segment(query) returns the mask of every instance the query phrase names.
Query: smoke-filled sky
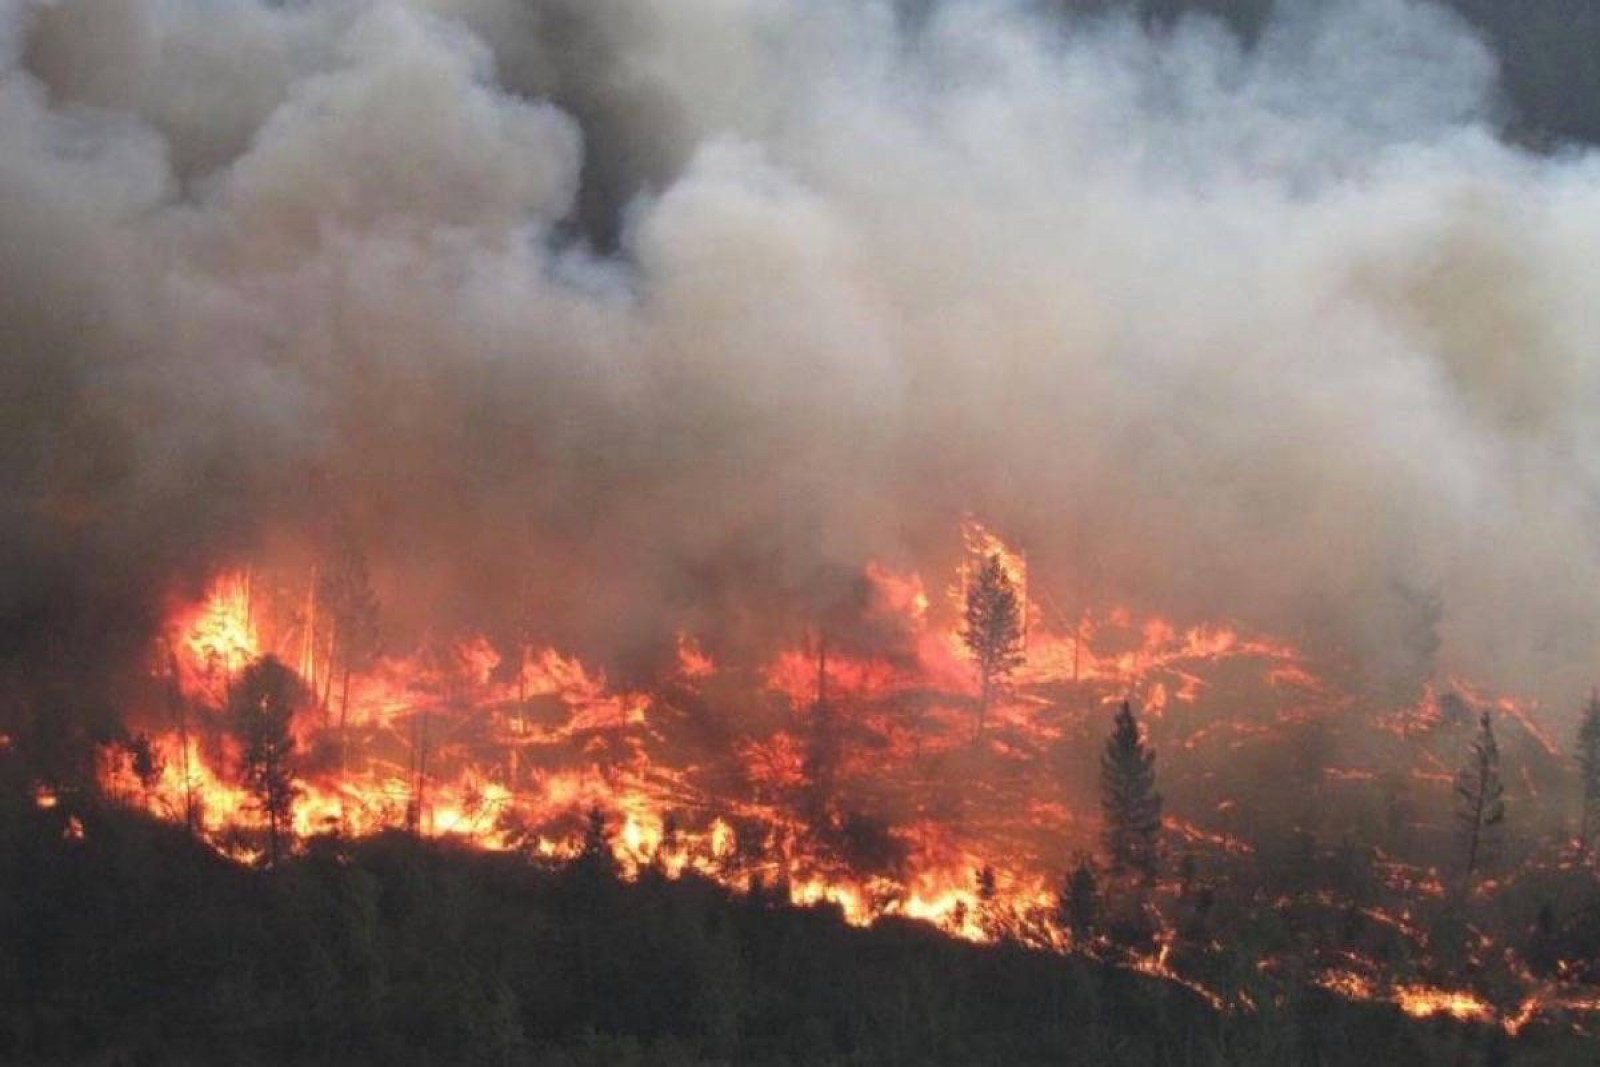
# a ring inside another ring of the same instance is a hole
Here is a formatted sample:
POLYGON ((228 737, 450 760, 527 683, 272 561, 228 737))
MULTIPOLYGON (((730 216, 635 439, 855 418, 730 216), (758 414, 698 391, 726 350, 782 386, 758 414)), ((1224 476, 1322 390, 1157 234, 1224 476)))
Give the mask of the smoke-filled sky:
POLYGON ((390 617, 419 630, 504 618, 525 597, 548 636, 584 651, 634 655, 684 625, 730 643, 819 610, 869 558, 902 567, 947 564, 965 511, 1022 545, 1058 604, 1124 602, 1189 620, 1232 618, 1352 655, 1385 690, 1438 672, 1573 706, 1600 672, 1600 162, 1576 148, 1537 157, 1503 140, 1495 56, 1450 12, 1413 0, 1284 3, 1248 51, 1219 24, 1195 18, 1151 33, 1116 15, 1077 20, 987 0, 951 0, 908 15, 869 0, 64 0, 2 0, 0 10, 0 617, 11 649, 72 612, 158 599, 217 565, 349 531, 369 548, 390 617))

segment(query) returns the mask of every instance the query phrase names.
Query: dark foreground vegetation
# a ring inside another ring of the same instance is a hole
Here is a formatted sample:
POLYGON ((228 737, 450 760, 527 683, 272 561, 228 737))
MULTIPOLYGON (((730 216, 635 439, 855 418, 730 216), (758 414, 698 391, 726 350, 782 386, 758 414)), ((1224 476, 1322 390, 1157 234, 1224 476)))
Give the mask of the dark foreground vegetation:
POLYGON ((0 1062, 49 1064, 593 1064, 1394 1064, 1592 1064, 1594 1046, 1549 1031, 1512 1041, 1493 1028, 1409 1019, 1388 1006, 1349 1003, 1312 989, 1250 1012, 1217 1013, 1183 987, 1090 961, 1007 946, 969 946, 916 923, 887 921, 868 931, 849 927, 832 910, 779 906, 763 893, 735 895, 699 879, 620 881, 598 855, 553 868, 516 856, 462 852, 399 834, 354 842, 324 839, 271 872, 245 869, 217 857, 178 828, 71 799, 41 810, 23 790, 7 788, 0 809, 0 938, 0 1062))

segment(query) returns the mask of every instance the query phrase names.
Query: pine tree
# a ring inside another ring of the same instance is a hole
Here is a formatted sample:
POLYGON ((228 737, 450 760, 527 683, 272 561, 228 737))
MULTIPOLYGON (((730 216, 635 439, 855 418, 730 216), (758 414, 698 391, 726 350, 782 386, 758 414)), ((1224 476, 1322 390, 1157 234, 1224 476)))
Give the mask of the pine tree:
POLYGON ((1061 896, 1059 908, 1061 920, 1073 932, 1074 944, 1085 945, 1093 935, 1099 923, 1100 913, 1099 891, 1091 860, 1087 855, 1079 856, 1077 865, 1073 871, 1061 896))
POLYGON ((1022 616, 1018 592, 999 555, 995 553, 988 557, 967 589, 965 604, 965 624, 961 637, 977 662, 980 685, 976 738, 981 740, 986 716, 994 693, 1025 659, 1022 644, 1022 616))
POLYGON ((1484 857, 1491 832, 1503 821, 1505 813, 1503 797, 1504 789, 1500 774, 1500 759, 1489 710, 1480 715, 1478 732, 1472 743, 1468 760, 1456 777, 1457 817, 1466 846, 1465 880, 1469 883, 1484 857))
POLYGON ((995 900, 997 893, 997 879, 995 869, 990 865, 986 864, 975 870, 975 882, 978 900, 985 905, 991 903, 995 900))
POLYGON ((1580 849, 1585 853, 1589 851, 1600 828, 1600 691, 1592 694, 1583 714, 1578 735, 1576 761, 1579 772, 1581 798, 1579 840, 1580 849))
POLYGON ((996 872, 992 865, 985 864, 974 872, 978 926, 987 937, 998 940, 1005 935, 1005 927, 1002 919, 998 897, 998 885, 996 872))
POLYGON ((297 794, 291 764, 296 745, 289 725, 294 712, 306 699, 298 677, 276 657, 268 654, 248 666, 230 696, 230 715, 243 745, 241 777, 268 823, 268 864, 275 866, 279 860, 283 840, 291 825, 293 803, 297 794))
POLYGON ((588 810, 581 847, 576 862, 580 871, 590 878, 608 879, 616 874, 616 862, 611 846, 610 833, 605 812, 597 803, 588 810))
POLYGON ((1115 878, 1135 872, 1147 880, 1153 879, 1158 858, 1162 800, 1155 788, 1154 752, 1144 742, 1129 702, 1123 701, 1101 759, 1102 836, 1110 872, 1115 878))

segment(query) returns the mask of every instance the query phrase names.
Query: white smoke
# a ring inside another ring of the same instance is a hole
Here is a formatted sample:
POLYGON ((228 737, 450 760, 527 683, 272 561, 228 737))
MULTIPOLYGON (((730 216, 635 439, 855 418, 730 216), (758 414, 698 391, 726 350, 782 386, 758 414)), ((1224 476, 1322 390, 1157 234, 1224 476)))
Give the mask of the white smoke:
POLYGON ((1189 619, 1231 617, 1353 655, 1381 690, 1457 674, 1573 706, 1592 681, 1600 620, 1600 421, 1596 374, 1600 168, 1587 152, 1536 157, 1498 138, 1494 58, 1449 12, 1414 0, 1286 4, 1251 50, 1203 19, 1152 34, 1123 19, 1060 20, 1005 3, 952 0, 913 20, 864 0, 373 0, 285 6, 249 0, 11 0, 0 33, 0 412, 7 430, 4 604, 18 612, 87 573, 154 582, 337 520, 372 544, 395 611, 454 625, 528 594, 550 631, 578 644, 629 650, 689 625, 734 633, 757 625, 762 604, 807 604, 870 558, 925 565, 950 552, 956 519, 970 509, 1028 548, 1035 575, 1062 604, 1126 602, 1189 619))

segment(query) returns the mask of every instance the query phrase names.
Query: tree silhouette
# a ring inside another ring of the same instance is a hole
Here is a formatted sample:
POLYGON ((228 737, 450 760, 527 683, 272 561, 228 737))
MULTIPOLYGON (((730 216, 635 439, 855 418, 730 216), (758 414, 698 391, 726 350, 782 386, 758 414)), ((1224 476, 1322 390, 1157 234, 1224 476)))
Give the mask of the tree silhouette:
MULTIPOLYGON (((332 626, 328 686, 336 673, 340 680, 340 711, 339 718, 341 757, 342 763, 350 700, 351 674, 369 667, 377 651, 379 603, 372 587, 365 557, 359 545, 346 537, 341 539, 331 554, 319 588, 319 596, 332 626)), ((323 706, 328 703, 325 692, 323 706)))
POLYGON ((996 872, 991 865, 986 864, 975 870, 975 882, 978 900, 985 904, 993 902, 997 894, 997 883, 996 872))
POLYGON ((153 792, 159 784, 165 768, 164 762, 148 734, 141 732, 132 736, 126 744, 129 760, 129 767, 147 794, 153 792))
POLYGON ((1561 957, 1561 938, 1553 906, 1547 900, 1540 903, 1532 929, 1529 933, 1523 954, 1530 972, 1540 977, 1548 977, 1555 973, 1561 957))
POLYGON ((1488 834, 1504 820, 1503 784, 1500 775, 1500 759, 1489 710, 1481 712, 1478 731, 1472 743, 1467 763, 1458 774, 1455 787, 1457 802, 1457 817, 1466 845, 1465 879, 1469 884, 1485 853, 1488 834))
POLYGON ((1062 921, 1073 933, 1074 943, 1081 946, 1087 943, 1093 935, 1099 923, 1100 915, 1099 889, 1090 857, 1086 855, 1080 855, 1077 863, 1068 880, 1060 901, 1060 916, 1062 921))
POLYGON ((996 872, 993 866, 986 863, 974 871, 977 918, 979 927, 988 938, 999 939, 1005 934, 998 897, 998 885, 996 872))
POLYGON ((1579 840, 1580 849, 1587 854, 1600 827, 1600 691, 1592 694, 1583 714, 1578 734, 1577 750, 1575 756, 1580 782, 1580 817, 1579 840))
POLYGON ((243 746, 241 777, 268 823, 268 864, 276 866, 280 858, 282 841, 290 827, 295 793, 291 763, 296 744, 289 728, 294 711, 308 699, 297 676, 276 657, 268 654, 247 667, 230 696, 230 716, 243 746))
POLYGON ((586 815, 585 828, 579 853, 575 861, 579 870, 589 879, 610 879, 617 874, 616 860, 611 845, 611 836, 605 811, 597 804, 590 808, 586 815))
POLYGON ((980 685, 980 696, 975 740, 981 740, 986 716, 994 692, 1025 659, 1022 647, 1022 617, 1017 589, 996 552, 988 557, 967 589, 962 639, 977 661, 980 685))
POLYGON ((1153 879, 1158 859, 1162 799, 1155 789, 1154 751, 1144 743, 1129 701, 1124 701, 1114 721, 1114 728, 1106 743, 1101 762, 1102 837, 1108 860, 1109 871, 1115 878, 1135 872, 1147 880, 1153 879))

